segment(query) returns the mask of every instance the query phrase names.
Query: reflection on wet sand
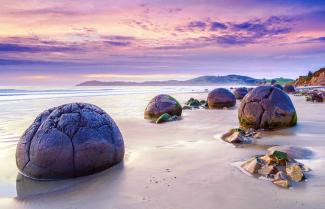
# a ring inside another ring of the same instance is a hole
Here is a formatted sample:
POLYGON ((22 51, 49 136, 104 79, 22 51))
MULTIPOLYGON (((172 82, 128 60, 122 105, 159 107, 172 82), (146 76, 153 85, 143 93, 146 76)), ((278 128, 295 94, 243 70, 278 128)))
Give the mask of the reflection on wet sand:
POLYGON ((124 167, 124 163, 121 163, 111 168, 96 174, 88 176, 78 178, 55 181, 47 180, 35 180, 18 173, 16 181, 16 185, 17 195, 16 200, 22 200, 26 201, 30 198, 34 198, 40 196, 65 190, 75 189, 78 186, 83 185, 84 189, 94 184, 97 184, 103 182, 109 181, 113 178, 115 179, 121 177, 121 173, 123 172, 124 167))

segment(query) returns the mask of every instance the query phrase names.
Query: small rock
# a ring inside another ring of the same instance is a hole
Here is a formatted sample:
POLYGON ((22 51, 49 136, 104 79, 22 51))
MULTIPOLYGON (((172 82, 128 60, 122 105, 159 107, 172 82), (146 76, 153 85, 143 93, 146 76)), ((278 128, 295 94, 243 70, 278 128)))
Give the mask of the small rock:
POLYGON ((241 166, 243 169, 252 174, 258 173, 256 172, 261 168, 263 164, 261 160, 260 160, 256 157, 253 158, 243 163, 241 166))
POLYGON ((156 121, 156 125, 157 124, 163 123, 169 121, 171 117, 168 113, 165 113, 159 117, 156 121))
POLYGON ((191 110, 192 108, 190 106, 186 105, 185 106, 184 105, 182 109, 185 110, 191 110))
POLYGON ((287 153, 281 151, 275 150, 270 154, 273 156, 279 161, 287 160, 288 158, 287 153))
POLYGON ((274 164, 276 161, 273 156, 269 155, 265 155, 259 158, 265 162, 265 164, 270 165, 274 164))
POLYGON ((296 164, 297 165, 288 166, 286 169, 287 174, 293 181, 298 182, 302 181, 304 179, 304 175, 302 170, 300 166, 296 164))
POLYGON ((274 176, 274 180, 288 180, 289 178, 285 172, 283 171, 278 171, 274 176))
POLYGON ((258 174, 269 177, 272 173, 273 174, 277 173, 277 170, 275 166, 271 165, 266 165, 262 166, 258 171, 258 174))
POLYGON ((290 182, 287 180, 277 180, 273 181, 273 183, 274 184, 280 187, 285 188, 289 188, 290 186, 290 182))
POLYGON ((229 143, 249 143, 253 140, 251 138, 245 135, 245 132, 240 129, 231 129, 231 130, 221 136, 222 137, 220 138, 229 143))

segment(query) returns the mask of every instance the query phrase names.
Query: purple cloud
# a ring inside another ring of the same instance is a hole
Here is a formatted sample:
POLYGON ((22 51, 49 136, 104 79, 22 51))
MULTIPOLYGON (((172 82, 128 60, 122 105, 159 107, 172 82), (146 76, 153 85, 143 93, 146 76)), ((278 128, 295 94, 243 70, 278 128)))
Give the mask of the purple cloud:
POLYGON ((210 27, 210 31, 215 31, 221 29, 222 30, 227 29, 227 26, 224 24, 223 23, 214 21, 214 22, 211 23, 210 27))
POLYGON ((189 28, 187 29, 194 30, 200 30, 204 31, 206 29, 207 25, 205 22, 201 21, 193 21, 189 23, 187 27, 189 28))
POLYGON ((8 43, 3 43, 1 44, 0 45, 0 52, 27 52, 31 53, 44 52, 58 52, 77 51, 82 51, 82 49, 78 46, 67 45, 65 46, 56 46, 36 45, 27 45, 8 43))

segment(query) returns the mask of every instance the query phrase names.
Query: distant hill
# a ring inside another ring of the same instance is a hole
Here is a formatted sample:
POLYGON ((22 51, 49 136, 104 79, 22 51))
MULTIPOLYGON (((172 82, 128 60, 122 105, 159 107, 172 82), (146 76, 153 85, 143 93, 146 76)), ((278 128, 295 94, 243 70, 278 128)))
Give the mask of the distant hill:
POLYGON ((301 76, 296 80, 292 83, 296 86, 325 86, 325 68, 322 68, 317 71, 311 74, 312 75, 305 76, 301 76))
POLYGON ((275 82, 281 85, 284 85, 290 83, 294 81, 294 79, 285 78, 279 77, 280 78, 269 79, 265 80, 268 82, 266 83, 271 83, 272 79, 273 80, 277 81, 275 82))
POLYGON ((203 76, 188 80, 182 81, 173 80, 163 81, 157 81, 135 82, 129 82, 115 81, 111 82, 95 81, 97 80, 91 81, 87 81, 79 84, 76 86, 183 86, 190 85, 188 86, 211 85, 256 85, 264 83, 267 80, 261 79, 256 79, 251 77, 238 75, 229 75, 225 76, 203 76))
POLYGON ((225 76, 203 76, 188 80, 182 81, 173 80, 163 81, 157 81, 135 82, 127 82, 117 81, 109 82, 95 81, 97 80, 91 81, 87 81, 79 84, 76 86, 175 86, 198 85, 238 85, 236 84, 241 85, 239 84, 246 85, 256 85, 261 83, 264 81, 261 79, 255 79, 250 77, 237 75, 229 75, 225 76))

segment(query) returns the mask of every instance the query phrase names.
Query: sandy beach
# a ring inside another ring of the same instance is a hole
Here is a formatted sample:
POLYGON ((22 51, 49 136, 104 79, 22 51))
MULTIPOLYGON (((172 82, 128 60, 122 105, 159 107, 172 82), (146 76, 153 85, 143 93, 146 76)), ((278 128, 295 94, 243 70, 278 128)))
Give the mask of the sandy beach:
MULTIPOLYGON (((143 94, 98 96, 54 98, 40 99, 4 101, 0 102, 0 177, 0 208, 67 208, 152 209, 190 209, 199 208, 204 209, 221 208, 226 209, 239 208, 256 209, 265 208, 298 209, 302 208, 315 209, 324 208, 325 200, 323 196, 325 192, 325 111, 324 104, 309 103, 305 102, 303 97, 290 96, 295 106, 298 116, 298 125, 292 128, 265 133, 262 139, 257 139, 256 144, 235 146, 221 140, 219 136, 231 128, 238 127, 237 110, 239 104, 238 100, 236 107, 228 110, 184 110, 182 120, 157 125, 143 119, 143 112, 147 104, 156 93, 147 93, 143 94), (47 108, 75 101, 92 103, 99 106, 112 116, 117 123, 123 135, 126 148, 125 162, 103 172, 86 177, 60 181, 35 181, 19 175, 15 163, 15 149, 19 137, 41 111, 47 108), (307 174, 307 181, 298 184, 287 190, 276 187, 270 182, 262 180, 243 174, 234 164, 247 159, 254 155, 265 153, 267 148, 276 145, 294 145, 308 148, 313 151, 313 155, 308 159, 300 160, 313 170, 307 174)), ((183 104, 191 97, 206 99, 208 93, 171 93, 183 104)))

